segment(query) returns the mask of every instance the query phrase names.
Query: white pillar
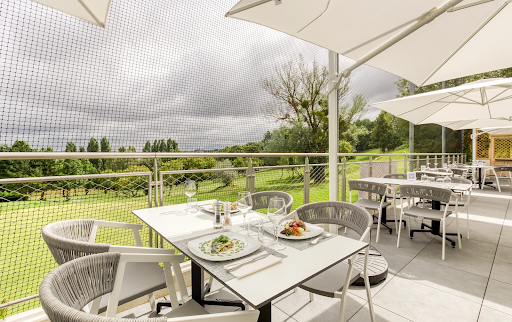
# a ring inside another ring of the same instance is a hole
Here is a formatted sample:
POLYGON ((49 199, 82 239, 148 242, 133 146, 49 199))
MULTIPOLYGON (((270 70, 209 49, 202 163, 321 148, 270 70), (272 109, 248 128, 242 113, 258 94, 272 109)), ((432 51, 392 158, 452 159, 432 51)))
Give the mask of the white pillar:
MULTIPOLYGON (((328 124, 329 128, 329 201, 338 201, 338 164, 339 138, 339 132, 338 128, 339 124, 338 99, 338 93, 337 89, 333 89, 328 96, 328 114, 329 120, 328 124)), ((329 51, 329 75, 332 80, 338 73, 338 57, 337 52, 329 51)))
POLYGON ((472 129, 472 162, 475 162, 476 160, 476 156, 477 156, 476 152, 477 148, 477 133, 476 129, 472 129))
MULTIPOLYGON (((446 127, 442 126, 442 153, 446 153, 446 127)), ((442 89, 445 89, 446 87, 446 81, 443 81, 442 84, 442 89)), ((444 162, 444 156, 443 154, 441 167, 443 166, 444 162)))
MULTIPOLYGON (((409 123, 409 153, 414 153, 414 123, 410 122, 409 123)), ((410 83, 409 86, 410 90, 410 94, 411 96, 415 94, 415 85, 412 83, 410 83)), ((409 171, 411 171, 412 172, 414 168, 414 161, 410 161, 409 167, 409 171)), ((412 158, 412 156, 409 157, 412 158)))

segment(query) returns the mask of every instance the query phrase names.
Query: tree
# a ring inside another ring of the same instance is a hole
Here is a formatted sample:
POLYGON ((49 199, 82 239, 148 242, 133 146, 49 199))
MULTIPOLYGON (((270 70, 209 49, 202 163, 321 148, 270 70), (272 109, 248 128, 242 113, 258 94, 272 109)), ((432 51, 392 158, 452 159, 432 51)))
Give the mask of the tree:
MULTIPOLYGON (((101 140, 100 146, 101 152, 111 152, 111 150, 110 143, 106 137, 103 137, 101 140)), ((110 159, 102 159, 102 170, 111 169, 112 165, 112 160, 110 159)))
MULTIPOLYGON (((97 140, 93 137, 91 137, 87 147, 87 152, 99 152, 100 150, 100 146, 97 140)), ((89 159, 89 160, 97 170, 97 172, 100 172, 102 168, 102 160, 100 159, 89 159)))
POLYGON ((355 124, 355 126, 359 129, 361 129, 361 131, 357 137, 357 141, 355 145, 355 150, 358 152, 362 152, 368 150, 370 147, 371 135, 371 131, 373 127, 373 123, 371 120, 367 119, 362 119, 364 120, 358 120, 355 124), (363 134, 363 130, 364 128, 364 132, 363 134))
POLYGON ((382 111, 374 122, 374 126, 372 130, 371 135, 372 143, 373 147, 381 149, 382 153, 383 152, 392 150, 401 145, 401 141, 396 132, 396 127, 393 123, 394 121, 391 114, 386 112, 382 111))
POLYGON ((86 152, 85 147, 84 146, 80 146, 79 148, 79 152, 86 152))
POLYGON ((147 141, 143 149, 143 152, 151 152, 151 145, 150 141, 147 141))
MULTIPOLYGON (((136 197, 139 193, 140 190, 145 191, 146 195, 148 192, 148 184, 146 176, 134 176, 132 177, 123 177, 119 178, 118 183, 119 189, 131 195, 132 197, 136 197)), ((137 166, 136 164, 125 169, 123 172, 129 173, 138 172, 145 172, 150 171, 146 166, 142 165, 137 166)))
MULTIPOLYGON (((10 178, 37 177, 42 176, 41 168, 36 166, 36 160, 5 160, 3 164, 5 171, 5 177, 10 178)), ((28 183, 26 184, 9 184, 5 185, 6 189, 15 192, 8 195, 9 198, 16 198, 16 200, 25 200, 41 183, 28 183)), ((8 152, 32 152, 34 151, 26 141, 22 141, 16 140, 10 148, 4 144, 1 150, 8 150, 8 152)))
MULTIPOLYGON (((79 175, 83 174, 82 169, 82 165, 79 159, 63 159, 62 162, 62 175, 79 175)), ((63 191, 63 195, 66 199, 66 201, 70 201, 70 192, 73 187, 80 186, 82 182, 78 180, 66 180, 62 182, 63 191)), ((65 152, 77 152, 77 148, 74 142, 67 142, 65 152)))

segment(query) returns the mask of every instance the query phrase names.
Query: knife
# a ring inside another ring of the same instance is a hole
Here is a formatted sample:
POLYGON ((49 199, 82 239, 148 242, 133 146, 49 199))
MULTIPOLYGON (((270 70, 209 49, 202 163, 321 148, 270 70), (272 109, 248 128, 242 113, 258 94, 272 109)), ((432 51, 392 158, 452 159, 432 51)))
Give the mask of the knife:
POLYGON ((247 264, 252 263, 267 257, 268 256, 272 254, 268 253, 265 253, 267 254, 260 255, 253 258, 249 260, 239 263, 226 266, 225 269, 230 272, 235 270, 247 264))

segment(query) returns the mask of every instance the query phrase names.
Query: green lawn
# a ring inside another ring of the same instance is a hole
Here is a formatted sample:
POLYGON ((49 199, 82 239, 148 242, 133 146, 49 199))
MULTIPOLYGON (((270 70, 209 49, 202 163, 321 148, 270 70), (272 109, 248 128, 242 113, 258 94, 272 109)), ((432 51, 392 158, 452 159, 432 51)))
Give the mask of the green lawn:
MULTIPOLYGON (((41 236, 41 228, 52 222, 70 219, 88 218, 135 223, 142 223, 130 212, 135 209, 148 208, 148 196, 141 190, 138 196, 127 196, 111 191, 105 194, 103 190, 90 190, 86 196, 84 189, 71 192, 71 200, 67 201, 62 195, 62 191, 47 191, 45 201, 40 201, 40 192, 32 194, 27 201, 5 202, 0 203, 0 233, 3 237, 0 241, 0 299, 6 298, 10 301, 37 293, 39 284, 44 276, 53 269, 56 265, 41 236)), ((278 190, 290 193, 294 199, 293 210, 304 203, 304 191, 303 168, 297 168, 293 171, 286 169, 257 170, 255 180, 255 191, 278 190)), ((198 184, 198 192, 195 197, 200 200, 216 199, 236 201, 237 192, 246 190, 245 181, 245 173, 240 173, 229 186, 224 186, 220 180, 205 179, 200 173, 195 178, 198 184)), ((97 241, 123 245, 135 245, 130 231, 102 227, 98 233, 97 241)), ((310 202, 325 201, 329 200, 328 185, 328 170, 325 166, 325 180, 310 179, 310 202)), ((183 185, 173 186, 167 185, 163 192, 165 205, 184 203, 187 198, 184 194, 183 185)), ((10 308, 8 314, 12 315, 39 306, 39 302, 34 300, 10 308)), ((360 164, 347 164, 347 179, 359 178, 360 164)), ((142 233, 142 240, 148 247, 149 230, 146 226, 142 233)), ((403 173, 403 162, 398 162, 398 171, 403 173)), ((388 166, 388 162, 374 163, 374 166, 388 166)), ((166 181, 171 181, 172 177, 164 177, 166 181)), ((353 194, 353 201, 357 200, 357 195, 353 194)))

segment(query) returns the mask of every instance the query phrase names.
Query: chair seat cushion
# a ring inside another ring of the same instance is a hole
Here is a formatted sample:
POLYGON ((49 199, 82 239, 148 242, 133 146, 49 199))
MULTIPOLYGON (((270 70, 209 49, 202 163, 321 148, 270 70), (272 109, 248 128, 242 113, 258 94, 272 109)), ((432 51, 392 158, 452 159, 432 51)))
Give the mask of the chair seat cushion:
MULTIPOLYGON (((128 302, 153 292, 167 287, 165 282, 165 278, 163 268, 160 267, 158 263, 141 263, 135 262, 126 264, 125 272, 122 284, 121 293, 119 303, 121 305, 128 302)), ((99 313, 105 312, 109 298, 109 294, 105 294, 102 298, 100 306, 99 313)))
MULTIPOLYGON (((347 275, 349 266, 346 262, 341 262, 320 274, 309 280, 299 287, 305 290, 319 295, 330 297, 334 297, 335 292, 343 291, 343 288, 345 283, 345 279, 347 275)), ((349 284, 350 285, 359 278, 361 272, 354 267, 352 270, 351 278, 349 284)))
POLYGON ((204 315, 209 314, 208 311, 195 301, 191 299, 187 302, 176 309, 174 309, 170 312, 165 314, 165 317, 170 318, 186 317, 189 316, 204 315))
MULTIPOLYGON (((378 210, 380 207, 380 201, 376 201, 365 199, 359 199, 359 200, 354 203, 354 204, 363 208, 374 210, 378 210)), ((382 206, 384 209, 392 204, 388 202, 384 202, 382 206)))
MULTIPOLYGON (((428 209, 426 208, 422 208, 415 206, 413 206, 409 209, 404 209, 404 215, 416 217, 423 217, 423 218, 432 220, 439 221, 443 218, 444 212, 444 211, 428 209)), ((447 215, 448 217, 453 212, 449 211, 448 210, 447 215)))
POLYGON ((408 197, 401 197, 400 194, 398 194, 395 196, 394 194, 387 194, 385 195, 387 199, 395 199, 396 196, 396 200, 397 199, 405 199, 408 197))

